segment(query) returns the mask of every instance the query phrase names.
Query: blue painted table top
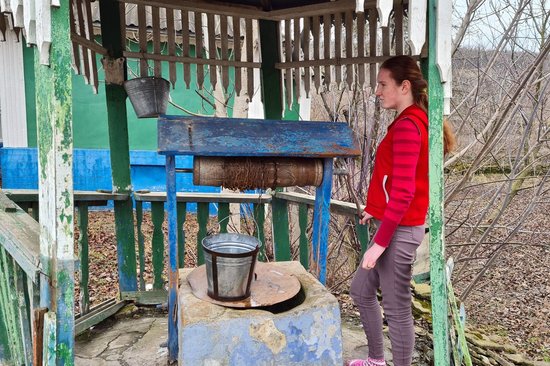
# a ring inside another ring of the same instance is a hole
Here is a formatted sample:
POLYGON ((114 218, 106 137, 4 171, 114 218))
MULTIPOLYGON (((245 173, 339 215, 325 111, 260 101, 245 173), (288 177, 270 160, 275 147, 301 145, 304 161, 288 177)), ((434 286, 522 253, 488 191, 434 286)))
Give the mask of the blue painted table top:
POLYGON ((275 120, 211 118, 172 116, 161 116, 158 120, 158 153, 165 155, 229 156, 277 156, 321 158, 342 157, 351 157, 360 155, 359 147, 353 136, 352 131, 347 124, 338 122, 289 121, 275 120))

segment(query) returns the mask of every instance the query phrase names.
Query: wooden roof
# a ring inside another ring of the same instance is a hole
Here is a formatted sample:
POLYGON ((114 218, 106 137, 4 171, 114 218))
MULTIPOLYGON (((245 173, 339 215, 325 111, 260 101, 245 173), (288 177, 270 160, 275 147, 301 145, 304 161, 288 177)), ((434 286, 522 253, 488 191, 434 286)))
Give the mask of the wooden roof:
MULTIPOLYGON (((281 71, 287 101, 290 105, 295 94, 307 93, 324 85, 335 85, 339 88, 354 86, 374 86, 377 65, 390 56, 401 54, 419 55, 426 40, 426 0, 246 0, 226 1, 150 0, 125 0, 121 23, 133 32, 132 41, 139 47, 138 51, 127 42, 124 57, 139 61, 139 75, 167 76, 174 85, 177 81, 176 65, 183 66, 183 82, 191 88, 191 65, 199 65, 196 70, 196 87, 203 88, 207 74, 212 86, 221 83, 224 89, 232 87, 237 94, 255 90, 253 70, 262 67, 260 57, 252 51, 257 41, 257 19, 278 21, 278 44, 267 47, 278 47, 280 57, 275 67, 281 71), (234 69, 235 85, 229 85, 229 69, 234 69), (191 52, 191 45, 196 45, 196 53, 191 52), (167 63, 168 73, 161 70, 167 63)), ((96 54, 107 55, 107 51, 95 40, 94 23, 97 19, 97 4, 87 0, 71 0, 71 31, 73 43, 73 65, 76 72, 84 75, 87 81, 98 89, 96 54)), ((12 13, 12 27, 24 29, 27 41, 38 46, 42 62, 47 64, 50 36, 48 27, 26 10, 28 0, 23 1, 23 6, 11 6, 20 0, 0 0, 0 11, 12 13)), ((443 81, 447 81, 446 98, 450 97, 450 20, 446 20, 452 7, 451 0, 439 0, 438 7, 441 19, 446 21, 439 23, 441 37, 439 63, 443 81)), ((34 0, 35 7, 39 7, 41 0, 34 0)))

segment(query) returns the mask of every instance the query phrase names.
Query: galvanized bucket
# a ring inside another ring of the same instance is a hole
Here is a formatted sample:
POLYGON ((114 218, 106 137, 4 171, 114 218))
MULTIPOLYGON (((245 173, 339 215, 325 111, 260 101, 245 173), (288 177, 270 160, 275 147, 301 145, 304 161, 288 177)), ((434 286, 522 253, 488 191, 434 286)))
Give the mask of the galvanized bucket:
POLYGON ((127 93, 138 118, 144 118, 157 117, 162 114, 166 113, 168 103, 170 84, 166 79, 155 77, 142 77, 129 80, 124 83, 124 87, 127 93))
POLYGON ((245 299, 249 297, 251 284, 258 251, 259 251, 260 243, 258 239, 249 235, 234 233, 222 233, 205 237, 202 241, 202 245, 204 252, 208 288, 207 293, 211 298, 221 301, 236 301, 245 299))

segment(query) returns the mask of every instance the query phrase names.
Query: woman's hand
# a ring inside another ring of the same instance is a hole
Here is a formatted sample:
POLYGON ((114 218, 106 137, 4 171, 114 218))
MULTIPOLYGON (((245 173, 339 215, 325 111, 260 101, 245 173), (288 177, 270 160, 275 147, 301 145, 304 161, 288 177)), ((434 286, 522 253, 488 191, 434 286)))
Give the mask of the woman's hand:
POLYGON ((362 263, 362 268, 369 270, 373 268, 374 268, 378 259, 382 254, 385 250, 386 248, 379 245, 375 243, 373 243, 373 245, 365 252, 362 263))
POLYGON ((361 225, 365 225, 366 224, 368 220, 370 220, 373 216, 369 214, 365 211, 362 212, 361 220, 360 218, 359 222, 361 225))

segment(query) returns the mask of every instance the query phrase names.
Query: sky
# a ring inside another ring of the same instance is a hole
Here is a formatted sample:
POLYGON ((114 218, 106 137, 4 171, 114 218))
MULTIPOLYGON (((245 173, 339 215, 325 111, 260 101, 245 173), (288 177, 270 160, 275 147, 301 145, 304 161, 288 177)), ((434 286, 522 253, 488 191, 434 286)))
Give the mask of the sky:
MULTIPOLYGON (((521 13, 517 26, 511 34, 513 39, 517 39, 516 47, 523 47, 528 50, 535 51, 540 45, 541 37, 539 32, 544 26, 546 33, 546 37, 550 36, 550 22, 548 22, 548 13, 550 10, 550 0, 485 0, 475 15, 474 19, 461 45, 476 48, 493 48, 502 37, 506 28, 510 23, 520 4, 523 2, 528 4, 521 13), (546 27, 541 23, 545 15, 547 19, 546 27)), ((452 2, 454 7, 453 16, 453 29, 455 33, 457 31, 467 7, 467 3, 473 2, 470 0, 456 0, 452 2)))

